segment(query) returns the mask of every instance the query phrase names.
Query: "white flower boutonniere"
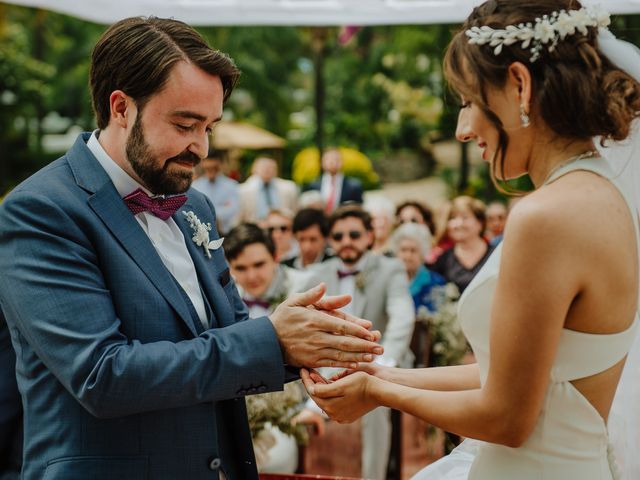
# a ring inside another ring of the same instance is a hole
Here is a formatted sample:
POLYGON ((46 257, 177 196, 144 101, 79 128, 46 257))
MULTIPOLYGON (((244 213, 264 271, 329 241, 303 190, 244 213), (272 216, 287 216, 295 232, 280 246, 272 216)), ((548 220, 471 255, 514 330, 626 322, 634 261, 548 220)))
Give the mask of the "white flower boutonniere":
POLYGON ((216 240, 210 241, 209 238, 209 232, 211 231, 212 227, 210 223, 202 223, 193 211, 186 212, 182 211, 194 232, 192 239, 197 246, 202 246, 208 258, 211 258, 210 251, 219 249, 224 242, 224 237, 216 240))

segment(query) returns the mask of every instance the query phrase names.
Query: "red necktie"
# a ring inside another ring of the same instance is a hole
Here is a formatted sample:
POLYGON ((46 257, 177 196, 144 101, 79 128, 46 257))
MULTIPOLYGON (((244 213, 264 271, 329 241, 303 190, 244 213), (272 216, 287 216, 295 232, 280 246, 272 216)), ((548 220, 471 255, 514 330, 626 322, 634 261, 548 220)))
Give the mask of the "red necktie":
POLYGON ((150 197, 141 189, 139 188, 122 199, 129 209, 134 215, 146 211, 163 220, 167 220, 186 202, 188 197, 185 195, 176 195, 165 198, 161 196, 155 197, 150 197))
POLYGON ((329 194, 327 200, 325 210, 328 215, 333 212, 336 202, 336 176, 332 174, 331 179, 329 194))

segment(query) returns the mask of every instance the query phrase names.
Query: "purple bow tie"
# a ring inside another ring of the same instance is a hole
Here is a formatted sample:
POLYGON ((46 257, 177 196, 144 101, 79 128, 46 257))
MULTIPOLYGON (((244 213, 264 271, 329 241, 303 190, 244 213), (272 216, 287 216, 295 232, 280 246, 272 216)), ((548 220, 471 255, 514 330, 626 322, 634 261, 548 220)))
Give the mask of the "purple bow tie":
POLYGON ((133 192, 122 199, 129 209, 134 215, 146 211, 163 220, 167 220, 186 202, 188 197, 185 195, 176 195, 168 197, 149 197, 142 189, 138 188, 133 192))
POLYGON ((253 299, 243 298, 244 303, 246 304, 248 308, 253 308, 251 307, 257 306, 261 307, 265 309, 269 309, 270 305, 269 301, 258 299, 253 299))
POLYGON ((337 271, 338 277, 339 279, 343 279, 343 278, 351 276, 355 276, 359 274, 360 272, 359 270, 345 271, 339 270, 337 271))

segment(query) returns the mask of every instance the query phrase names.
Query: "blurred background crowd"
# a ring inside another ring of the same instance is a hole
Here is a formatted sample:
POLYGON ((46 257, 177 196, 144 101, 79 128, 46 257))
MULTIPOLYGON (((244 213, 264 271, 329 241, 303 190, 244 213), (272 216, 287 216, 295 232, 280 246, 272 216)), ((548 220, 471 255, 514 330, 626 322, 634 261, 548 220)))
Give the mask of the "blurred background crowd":
MULTIPOLYGON (((449 365, 473 360, 456 319, 456 302, 494 249, 499 247, 510 210, 518 197, 509 200, 494 188, 476 150, 452 141, 459 101, 448 92, 442 76, 442 54, 456 25, 406 25, 361 27, 198 27, 211 44, 230 54, 243 72, 241 83, 225 106, 224 121, 214 129, 208 158, 202 161, 193 187, 207 195, 215 207, 220 235, 233 277, 252 316, 268 315, 285 297, 324 281, 329 294, 349 293, 354 298, 347 311, 372 321, 381 332, 385 353, 377 362, 410 368, 449 365)), ((20 181, 67 150, 79 132, 95 129, 87 85, 89 52, 105 26, 47 11, 0 4, 0 199, 20 181)), ((354 442, 360 451, 355 470, 344 464, 338 470, 308 473, 353 473, 369 479, 400 478, 398 434, 403 424, 396 414, 378 409, 358 423, 356 432, 332 424, 295 384, 285 392, 247 397, 256 456, 262 472, 304 471, 318 451, 347 452, 354 442)), ((0 479, 19 478, 21 413, 5 407, 0 422, 0 479)), ((621 38, 640 44, 640 15, 615 16, 612 30, 621 38)), ((9 337, 0 338, 0 368, 13 372, 9 337)), ((0 404, 19 405, 16 389, 0 383, 0 404)), ((460 440, 452 436, 430 433, 444 447, 436 452, 443 454, 460 440)), ((531 185, 525 177, 512 187, 526 191, 531 185)), ((410 435, 424 438, 432 431, 424 426, 410 435)))

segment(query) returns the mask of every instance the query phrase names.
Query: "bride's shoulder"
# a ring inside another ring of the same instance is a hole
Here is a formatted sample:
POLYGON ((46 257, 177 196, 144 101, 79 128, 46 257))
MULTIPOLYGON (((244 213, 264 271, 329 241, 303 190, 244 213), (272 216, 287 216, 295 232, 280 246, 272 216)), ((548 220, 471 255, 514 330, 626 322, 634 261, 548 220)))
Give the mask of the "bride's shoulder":
POLYGON ((515 204, 509 215, 505 237, 506 239, 510 230, 515 232, 514 237, 520 234, 531 241, 550 242, 562 242, 569 247, 572 239, 581 242, 588 238, 593 240, 601 234, 605 235, 610 234, 617 229, 617 225, 622 225, 622 214, 625 210, 625 202, 615 187, 606 179, 587 171, 579 171, 565 176, 525 196, 515 204))

